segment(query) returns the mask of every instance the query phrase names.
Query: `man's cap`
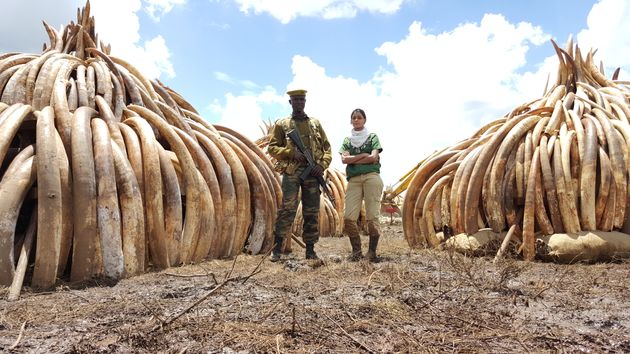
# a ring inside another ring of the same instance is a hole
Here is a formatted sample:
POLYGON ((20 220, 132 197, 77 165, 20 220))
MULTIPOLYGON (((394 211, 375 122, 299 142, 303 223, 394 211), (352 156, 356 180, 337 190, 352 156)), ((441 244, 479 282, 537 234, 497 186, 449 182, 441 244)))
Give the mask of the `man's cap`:
POLYGON ((295 89, 297 90, 293 90, 287 91, 287 93, 290 97, 295 96, 303 96, 305 95, 307 91, 302 89, 295 89))

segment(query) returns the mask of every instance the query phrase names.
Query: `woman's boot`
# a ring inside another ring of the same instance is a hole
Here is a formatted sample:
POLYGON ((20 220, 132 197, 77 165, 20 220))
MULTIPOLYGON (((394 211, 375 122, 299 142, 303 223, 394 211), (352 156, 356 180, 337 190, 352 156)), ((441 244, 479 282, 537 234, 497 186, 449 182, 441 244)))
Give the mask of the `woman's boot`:
POLYGON ((369 248, 366 254, 366 258, 371 262, 378 262, 379 258, 376 253, 377 248, 380 235, 380 229, 377 221, 369 220, 368 222, 369 244, 369 248))
POLYGON ((366 254, 366 258, 371 262, 378 262, 380 258, 376 255, 376 251, 380 235, 370 235, 369 238, 369 248, 367 253, 366 254))
POLYGON ((352 249, 352 253, 347 257, 348 261, 354 262, 358 261, 362 258, 361 241, 359 234, 358 226, 356 221, 347 219, 344 219, 344 233, 348 236, 352 249))

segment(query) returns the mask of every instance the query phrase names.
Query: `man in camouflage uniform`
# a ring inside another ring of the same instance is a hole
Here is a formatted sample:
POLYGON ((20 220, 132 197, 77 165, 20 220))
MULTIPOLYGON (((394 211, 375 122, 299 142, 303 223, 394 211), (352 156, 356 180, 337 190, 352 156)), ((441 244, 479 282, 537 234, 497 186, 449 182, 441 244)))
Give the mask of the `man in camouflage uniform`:
POLYGON ((274 247, 271 258, 274 262, 280 260, 281 249, 284 237, 289 231, 293 223, 298 205, 298 196, 301 188, 302 213, 304 222, 303 227, 303 237, 306 247, 306 259, 318 259, 313 246, 319 239, 319 225, 320 191, 318 182, 316 177, 321 176, 332 160, 330 143, 320 123, 317 119, 310 117, 304 112, 306 90, 295 90, 287 92, 292 109, 292 116, 275 121, 267 152, 277 160, 276 168, 282 175, 282 187, 283 197, 282 206, 278 211, 274 233, 274 247), (300 175, 308 165, 305 157, 287 136, 290 131, 294 129, 298 132, 305 147, 309 149, 317 166, 313 169, 309 177, 302 181, 300 175))

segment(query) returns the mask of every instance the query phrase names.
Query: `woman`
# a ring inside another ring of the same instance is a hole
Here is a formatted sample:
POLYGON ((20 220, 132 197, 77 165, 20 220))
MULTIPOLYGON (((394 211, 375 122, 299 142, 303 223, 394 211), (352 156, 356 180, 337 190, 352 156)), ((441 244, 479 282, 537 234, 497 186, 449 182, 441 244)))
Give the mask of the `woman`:
POLYGON ((361 109, 355 109, 351 114, 351 123, 353 127, 350 136, 345 138, 340 151, 342 163, 346 164, 346 174, 348 181, 346 196, 344 218, 344 232, 349 238, 353 253, 347 258, 351 261, 357 261, 362 258, 361 243, 357 222, 363 202, 365 202, 366 216, 369 238, 369 247, 365 257, 371 261, 377 261, 376 249, 380 235, 379 218, 380 200, 383 189, 383 184, 380 174, 379 154, 382 150, 379 140, 376 134, 369 132, 365 126, 366 120, 366 113, 361 109))

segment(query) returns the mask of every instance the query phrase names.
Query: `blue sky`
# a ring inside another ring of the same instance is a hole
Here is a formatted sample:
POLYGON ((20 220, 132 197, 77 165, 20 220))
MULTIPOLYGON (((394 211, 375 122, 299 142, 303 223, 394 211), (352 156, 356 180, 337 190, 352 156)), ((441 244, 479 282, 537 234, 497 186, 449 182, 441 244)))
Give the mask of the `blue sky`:
MULTIPOLYGON (((99 37, 112 44, 113 54, 132 62, 149 77, 156 77, 183 95, 210 122, 231 126, 254 140, 262 135, 260 128, 264 120, 274 120, 291 112, 284 91, 296 87, 308 89, 306 112, 322 120, 335 152, 350 129, 349 114, 356 107, 364 108, 368 116, 367 128, 379 134, 384 147, 382 176, 386 184, 393 184, 426 155, 465 138, 483 124, 500 117, 516 106, 541 96, 548 73, 554 75, 557 65, 549 38, 564 44, 571 33, 583 49, 598 48, 596 60, 603 60, 609 76, 615 67, 622 67, 622 79, 630 80, 630 2, 625 0, 541 0, 519 1, 493 0, 291 0, 91 0, 99 37)), ((57 28, 75 18, 76 9, 84 2, 73 0, 9 0, 4 7, 9 19, 0 24, 0 51, 39 52, 46 38, 41 19, 57 28)), ((344 168, 335 156, 334 167, 344 168)))

